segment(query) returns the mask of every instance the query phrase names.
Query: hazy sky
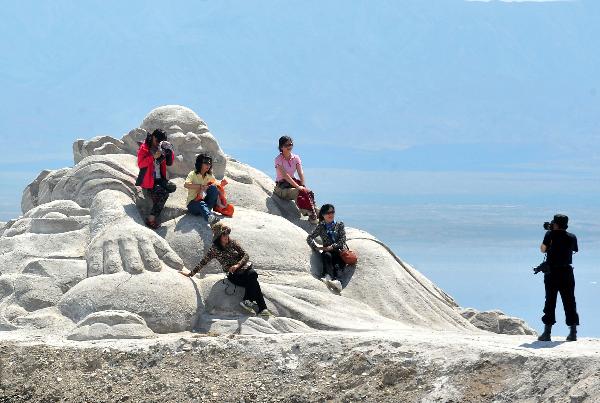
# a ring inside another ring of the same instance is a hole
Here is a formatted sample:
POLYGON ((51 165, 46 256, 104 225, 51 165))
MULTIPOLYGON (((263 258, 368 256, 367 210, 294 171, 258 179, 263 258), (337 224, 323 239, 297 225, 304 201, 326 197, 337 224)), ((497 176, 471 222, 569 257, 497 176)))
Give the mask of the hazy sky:
POLYGON ((205 119, 227 153, 270 171, 277 136, 287 132, 296 138, 299 150, 312 168, 370 171, 379 188, 388 187, 398 171, 404 193, 442 200, 448 196, 466 202, 499 196, 508 203, 513 198, 543 202, 563 188, 590 202, 598 197, 600 129, 600 54, 596 46, 600 33, 600 8, 592 2, 350 1, 207 1, 203 2, 67 1, 14 2, 3 4, 3 22, 0 26, 0 72, 2 137, 6 150, 1 166, 0 220, 15 216, 22 187, 42 169, 70 165, 72 140, 102 134, 119 136, 138 125, 149 110, 163 104, 184 104, 205 119))
MULTIPOLYGON (((540 260, 537 250, 542 235, 541 223, 557 210, 571 214, 573 226, 581 236, 580 293, 594 296, 580 302, 586 319, 598 303, 596 267, 600 245, 599 211, 600 137, 600 4, 596 1, 551 2, 430 0, 400 1, 39 1, 3 2, 0 29, 0 65, 2 158, 0 164, 0 221, 18 216, 22 189, 42 170, 72 165, 72 141, 105 133, 117 137, 138 126, 149 110, 164 104, 183 104, 195 110, 206 122, 226 152, 271 174, 277 139, 283 132, 292 135, 318 199, 343 205, 348 222, 377 234, 466 304, 506 308, 531 320, 539 315, 541 286, 530 279, 529 267, 540 260), (507 296, 493 285, 514 280, 502 274, 503 264, 520 273, 517 281, 529 284, 514 291, 538 293, 527 308, 521 304, 525 295, 507 296)), ((600 320, 587 328, 600 335, 600 320)))

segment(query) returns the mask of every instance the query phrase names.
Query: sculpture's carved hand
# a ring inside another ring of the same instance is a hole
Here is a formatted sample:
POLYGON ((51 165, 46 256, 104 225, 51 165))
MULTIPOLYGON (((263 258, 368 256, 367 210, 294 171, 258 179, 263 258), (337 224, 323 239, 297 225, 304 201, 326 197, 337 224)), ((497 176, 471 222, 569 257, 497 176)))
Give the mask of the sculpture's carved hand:
POLYGON ((117 225, 106 228, 95 237, 90 244, 86 256, 88 267, 88 277, 103 274, 109 274, 123 271, 133 274, 140 273, 145 270, 152 271, 162 271, 163 264, 176 270, 181 270, 184 266, 182 260, 172 249, 165 240, 149 229, 136 224, 126 224, 122 226, 117 225))

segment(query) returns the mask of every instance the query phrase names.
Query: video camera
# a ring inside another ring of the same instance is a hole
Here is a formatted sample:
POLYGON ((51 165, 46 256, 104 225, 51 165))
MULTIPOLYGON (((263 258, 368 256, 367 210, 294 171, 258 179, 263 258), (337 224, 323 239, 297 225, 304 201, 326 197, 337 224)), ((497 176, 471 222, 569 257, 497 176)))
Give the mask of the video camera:
POLYGON ((540 272, 546 273, 550 272, 550 266, 547 261, 544 260, 542 263, 535 267, 533 269, 534 274, 536 274, 540 272))
POLYGON ((159 150, 163 156, 164 155, 165 155, 167 150, 171 151, 172 152, 174 151, 171 143, 165 140, 166 141, 161 141, 159 144, 159 150))

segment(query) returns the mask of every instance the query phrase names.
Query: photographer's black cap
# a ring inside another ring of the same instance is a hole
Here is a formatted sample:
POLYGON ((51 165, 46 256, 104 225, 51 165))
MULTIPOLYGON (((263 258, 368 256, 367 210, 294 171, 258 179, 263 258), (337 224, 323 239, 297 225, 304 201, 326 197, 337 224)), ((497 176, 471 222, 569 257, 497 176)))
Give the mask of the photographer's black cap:
POLYGON ((555 214, 552 223, 555 223, 560 227, 564 229, 568 228, 568 216, 561 214, 555 214))

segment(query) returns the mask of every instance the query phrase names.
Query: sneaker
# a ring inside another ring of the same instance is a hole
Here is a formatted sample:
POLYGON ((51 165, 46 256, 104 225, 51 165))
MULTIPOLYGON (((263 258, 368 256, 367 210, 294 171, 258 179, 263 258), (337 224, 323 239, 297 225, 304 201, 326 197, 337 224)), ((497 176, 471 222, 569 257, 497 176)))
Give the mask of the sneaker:
POLYGON ((251 301, 247 300, 244 300, 240 302, 240 306, 246 311, 254 315, 256 312, 254 309, 253 303, 251 301))
POLYGON ((220 219, 216 215, 212 214, 210 214, 207 220, 210 227, 214 226, 220 219))
POLYGON ((259 316, 264 317, 273 317, 274 315, 269 310, 265 308, 259 312, 258 313, 259 316))
POLYGON ((330 285, 339 292, 343 291, 342 290, 342 285, 340 281, 336 279, 329 282, 330 285))
POLYGON ((327 284, 332 280, 330 275, 328 274, 325 275, 325 276, 321 278, 321 281, 327 284))

